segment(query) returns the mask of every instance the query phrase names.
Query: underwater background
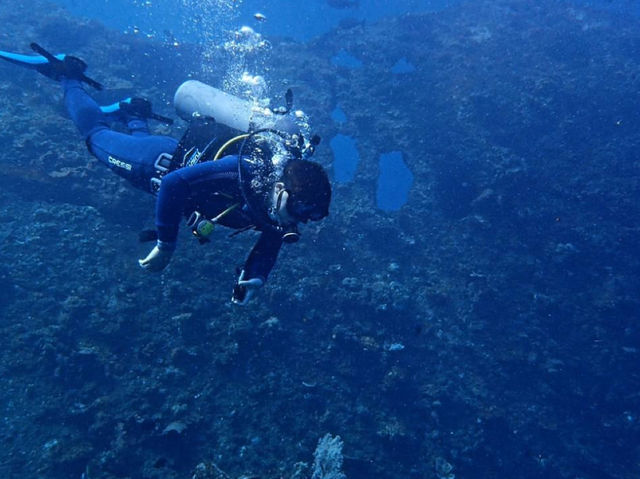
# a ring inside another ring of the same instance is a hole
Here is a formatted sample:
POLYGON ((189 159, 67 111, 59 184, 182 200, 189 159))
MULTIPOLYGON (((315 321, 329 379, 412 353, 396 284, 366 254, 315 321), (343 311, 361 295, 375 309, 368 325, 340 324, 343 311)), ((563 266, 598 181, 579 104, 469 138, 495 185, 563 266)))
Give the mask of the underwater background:
MULTIPOLYGON (((138 242, 138 232, 153 226, 154 198, 136 191, 93 159, 64 111, 61 89, 52 80, 9 64, 0 64, 0 329, 0 475, 24 478, 308 478, 317 479, 496 478, 637 479, 640 474, 640 158, 640 24, 637 1, 484 0, 431 2, 362 0, 150 2, 115 0, 97 2, 27 0, 1 4, 0 50, 28 53, 30 41, 86 60, 90 75, 107 86, 94 97, 104 105, 134 94, 151 99, 159 113, 176 118, 171 102, 177 86, 191 77, 245 96, 242 72, 264 76, 275 106, 289 87, 322 141, 314 158, 329 170, 334 187, 331 214, 325 221, 304 226, 300 243, 283 249, 268 283, 250 305, 242 309, 229 303, 235 272, 256 239, 250 232, 231 239, 221 230, 203 247, 184 229, 171 265, 160 275, 149 275, 136 264, 149 247, 138 242), (228 48, 241 25, 249 25, 269 43, 258 50, 228 48)), ((173 126, 153 124, 154 132, 180 137, 187 125, 178 119, 173 126)))

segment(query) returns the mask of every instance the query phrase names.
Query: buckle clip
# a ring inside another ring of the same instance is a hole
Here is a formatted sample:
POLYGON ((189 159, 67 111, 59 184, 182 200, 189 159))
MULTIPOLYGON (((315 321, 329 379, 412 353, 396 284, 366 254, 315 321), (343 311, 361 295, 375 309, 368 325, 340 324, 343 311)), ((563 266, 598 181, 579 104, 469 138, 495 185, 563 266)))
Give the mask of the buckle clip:
POLYGON ((155 174, 150 180, 150 192, 155 195, 159 191, 161 184, 162 177, 172 170, 173 161, 173 155, 165 152, 159 155, 154 162, 155 174))
POLYGON ((165 152, 160 154, 155 161, 154 166, 158 173, 165 174, 171 170, 173 156, 170 154, 165 152))

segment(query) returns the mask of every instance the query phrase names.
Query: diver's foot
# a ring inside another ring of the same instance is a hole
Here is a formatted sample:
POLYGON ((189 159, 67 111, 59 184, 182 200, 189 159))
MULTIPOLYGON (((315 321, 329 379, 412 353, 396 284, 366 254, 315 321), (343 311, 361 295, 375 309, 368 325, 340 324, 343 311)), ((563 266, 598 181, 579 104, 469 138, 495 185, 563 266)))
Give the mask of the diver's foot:
POLYGON ((61 55, 55 56, 36 43, 31 43, 31 48, 37 53, 45 58, 48 62, 36 66, 36 70, 40 73, 54 80, 59 81, 63 78, 76 80, 84 82, 97 89, 102 90, 102 85, 94 80, 86 76, 87 64, 81 59, 77 57, 69 55, 61 55))
POLYGON ((165 117, 154 112, 150 101, 143 98, 135 97, 120 102, 119 105, 121 111, 130 116, 145 119, 152 119, 169 125, 173 124, 173 120, 167 117, 165 117))
POLYGON ((63 60, 56 59, 56 61, 43 64, 37 68, 38 72, 54 80, 58 81, 64 78, 82 81, 87 67, 86 63, 82 60, 76 57, 66 55, 63 60))
POLYGON ((151 102, 143 98, 134 97, 134 98, 127 99, 119 102, 119 106, 120 110, 130 116, 137 117, 143 119, 148 119, 153 117, 153 113, 152 106, 151 102))
POLYGON ((150 101, 143 98, 136 97, 132 98, 127 98, 116 103, 109 105, 100 107, 103 113, 116 115, 112 118, 125 123, 132 119, 137 119, 144 120, 153 119, 169 125, 173 124, 173 120, 169 118, 160 115, 154 112, 150 101))

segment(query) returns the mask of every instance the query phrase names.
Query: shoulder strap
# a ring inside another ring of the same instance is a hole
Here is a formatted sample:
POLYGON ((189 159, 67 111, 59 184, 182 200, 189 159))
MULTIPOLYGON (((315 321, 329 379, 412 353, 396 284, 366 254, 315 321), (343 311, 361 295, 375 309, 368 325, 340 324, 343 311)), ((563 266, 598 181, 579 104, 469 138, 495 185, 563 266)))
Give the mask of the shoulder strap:
MULTIPOLYGON (((192 120, 187 130, 183 135, 179 142, 174 155, 174 162, 173 169, 177 169, 213 159, 220 148, 226 141, 242 132, 216 122, 214 118, 210 117, 197 117, 192 120)), ((229 147, 225 150, 225 154, 231 154, 238 153, 238 148, 229 147)))

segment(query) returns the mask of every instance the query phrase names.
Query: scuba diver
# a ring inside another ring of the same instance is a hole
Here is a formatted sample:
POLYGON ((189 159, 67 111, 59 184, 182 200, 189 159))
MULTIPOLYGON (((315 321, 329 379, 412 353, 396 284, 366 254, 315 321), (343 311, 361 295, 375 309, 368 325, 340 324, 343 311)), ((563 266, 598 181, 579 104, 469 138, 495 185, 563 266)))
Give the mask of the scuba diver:
POLYGON ((67 55, 52 55, 34 42, 31 47, 38 55, 22 55, 0 51, 0 58, 35 70, 63 85, 65 108, 87 144, 89 152, 118 175, 129 181, 133 186, 156 196, 155 230, 141 233, 141 241, 155 241, 153 249, 138 263, 144 270, 155 272, 162 271, 169 263, 175 250, 180 222, 184 216, 188 226, 201 243, 206 243, 216 224, 234 229, 233 235, 251 229, 259 231, 260 235, 239 272, 232 294, 232 303, 245 305, 266 281, 283 243, 293 243, 299 239, 298 224, 321 220, 328 215, 331 198, 331 187, 326 173, 320 165, 308 160, 320 140, 316 135, 308 141, 299 130, 291 112, 292 94, 287 92, 287 107, 270 112, 269 121, 255 121, 250 103, 195 81, 187 81, 177 90, 174 102, 180 115, 191 123, 179 142, 172 137, 150 134, 148 119, 171 123, 171 119, 155 114, 146 99, 130 98, 109 106, 99 106, 87 92, 83 83, 101 91, 102 85, 84 74, 88 66, 79 58, 67 55), (129 131, 125 133, 110 128, 114 122, 124 123, 129 131))

